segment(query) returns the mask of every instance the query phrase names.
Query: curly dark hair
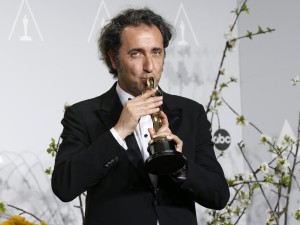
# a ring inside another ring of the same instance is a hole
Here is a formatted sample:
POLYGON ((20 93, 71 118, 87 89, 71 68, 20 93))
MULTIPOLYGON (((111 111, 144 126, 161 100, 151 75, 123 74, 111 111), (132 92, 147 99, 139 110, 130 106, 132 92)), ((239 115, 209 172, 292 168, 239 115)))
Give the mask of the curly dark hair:
POLYGON ((98 47, 100 58, 105 63, 108 68, 110 73, 114 75, 114 78, 118 77, 117 70, 113 68, 110 60, 109 51, 113 56, 117 57, 119 50, 121 46, 121 34, 124 28, 128 26, 138 26, 142 24, 145 24, 149 26, 156 26, 160 31, 162 35, 163 39, 163 44, 164 48, 167 48, 172 37, 175 33, 175 28, 159 15, 155 13, 148 8, 135 9, 131 8, 120 13, 112 19, 108 24, 104 26, 100 34, 98 41, 98 47))

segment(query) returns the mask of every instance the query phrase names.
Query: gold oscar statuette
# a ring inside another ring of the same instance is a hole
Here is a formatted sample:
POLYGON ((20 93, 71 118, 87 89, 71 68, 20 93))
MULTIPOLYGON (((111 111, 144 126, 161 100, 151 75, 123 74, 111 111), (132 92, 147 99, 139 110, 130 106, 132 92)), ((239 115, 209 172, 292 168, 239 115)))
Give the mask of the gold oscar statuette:
MULTIPOLYGON (((147 172, 152 174, 159 175, 169 175, 174 174, 181 170, 185 166, 186 162, 186 158, 182 154, 181 152, 176 151, 175 142, 171 140, 169 140, 165 137, 157 137, 150 141, 147 149, 149 153, 149 157, 145 160, 145 165, 147 172)), ((153 128, 156 132, 162 127, 162 122, 160 116, 160 111, 151 115, 153 124, 153 128)), ((149 77, 147 81, 147 89, 155 89, 154 79, 153 77, 149 77)), ((162 92, 160 90, 156 90, 155 96, 162 96, 162 92)))

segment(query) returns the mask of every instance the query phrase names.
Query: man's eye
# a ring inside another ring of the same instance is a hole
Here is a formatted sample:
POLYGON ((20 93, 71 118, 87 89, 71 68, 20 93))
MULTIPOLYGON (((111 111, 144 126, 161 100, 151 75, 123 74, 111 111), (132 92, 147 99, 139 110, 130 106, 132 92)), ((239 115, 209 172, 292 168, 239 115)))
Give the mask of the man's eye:
POLYGON ((162 51, 160 50, 154 50, 152 53, 153 55, 158 56, 162 54, 162 51))
POLYGON ((131 52, 130 56, 131 54, 131 57, 137 57, 141 54, 140 53, 139 51, 135 51, 131 52))

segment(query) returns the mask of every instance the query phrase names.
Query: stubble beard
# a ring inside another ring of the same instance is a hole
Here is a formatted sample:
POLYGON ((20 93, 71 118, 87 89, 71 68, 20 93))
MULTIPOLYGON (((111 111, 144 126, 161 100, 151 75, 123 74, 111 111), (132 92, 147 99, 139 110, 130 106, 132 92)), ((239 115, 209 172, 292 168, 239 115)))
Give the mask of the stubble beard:
MULTIPOLYGON (((143 85, 141 88, 140 82, 134 83, 129 83, 130 90, 124 90, 127 92, 132 95, 136 97, 137 96, 141 95, 142 93, 146 91, 147 87, 147 80, 143 81, 143 85)), ((154 73, 149 74, 145 74, 145 72, 143 75, 139 76, 139 79, 153 77, 154 79, 154 87, 155 89, 158 85, 159 81, 157 77, 159 77, 159 76, 152 74, 154 73)), ((124 71, 123 66, 122 66, 118 57, 116 57, 116 59, 117 73, 120 74, 124 71)), ((160 77, 160 79, 163 71, 163 66, 161 72, 160 77)))

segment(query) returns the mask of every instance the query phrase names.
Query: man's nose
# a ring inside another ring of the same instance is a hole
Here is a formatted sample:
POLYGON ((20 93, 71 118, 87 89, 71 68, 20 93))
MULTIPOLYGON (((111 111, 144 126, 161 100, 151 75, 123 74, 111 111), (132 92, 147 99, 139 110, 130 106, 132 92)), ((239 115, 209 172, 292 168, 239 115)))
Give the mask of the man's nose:
POLYGON ((145 56, 144 61, 144 63, 143 68, 145 72, 150 73, 153 71, 153 60, 151 56, 145 56))

